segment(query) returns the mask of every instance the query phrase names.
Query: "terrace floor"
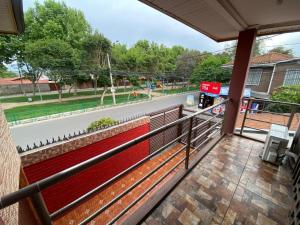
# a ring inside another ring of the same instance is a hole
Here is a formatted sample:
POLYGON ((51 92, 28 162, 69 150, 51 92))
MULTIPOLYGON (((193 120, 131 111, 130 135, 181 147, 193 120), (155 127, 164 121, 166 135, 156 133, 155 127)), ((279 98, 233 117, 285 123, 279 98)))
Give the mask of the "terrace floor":
MULTIPOLYGON (((139 167, 115 182, 100 192, 95 194, 88 199, 77 205, 71 210, 53 221, 53 224, 58 225, 74 225, 79 223, 109 202, 136 182, 156 168, 160 164, 182 148, 183 144, 177 144, 151 159, 139 167)), ((148 188, 154 183, 177 163, 185 157, 185 151, 182 151, 175 157, 156 172, 123 197, 90 222, 89 224, 105 224, 109 222, 138 197, 148 188)), ((128 213, 124 215, 122 219, 125 219, 128 214, 135 211, 138 207, 146 201, 167 181, 174 176, 177 170, 183 167, 184 163, 183 161, 174 171, 170 174, 153 190, 131 209, 128 213)), ((194 158, 192 154, 190 158, 194 158)))
POLYGON ((288 224, 288 212, 292 201, 289 195, 291 191, 289 172, 282 167, 278 167, 261 161, 259 154, 263 147, 262 143, 235 136, 222 139, 213 149, 174 189, 161 203, 158 207, 153 210, 142 223, 142 225, 158 225, 162 224, 183 225, 195 224, 206 225, 213 225, 220 224, 227 225, 236 224, 240 225, 245 224, 250 225, 254 224, 263 225, 283 225, 288 224))

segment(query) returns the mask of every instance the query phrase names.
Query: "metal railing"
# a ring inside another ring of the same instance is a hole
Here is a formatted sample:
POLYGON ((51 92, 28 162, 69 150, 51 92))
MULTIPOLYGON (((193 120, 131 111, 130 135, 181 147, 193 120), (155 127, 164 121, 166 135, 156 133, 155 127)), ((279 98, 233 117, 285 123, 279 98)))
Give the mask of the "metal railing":
POLYGON ((300 104, 285 102, 276 101, 260 99, 250 98, 245 98, 241 101, 247 101, 247 103, 239 132, 240 136, 247 132, 245 132, 245 127, 252 131, 255 131, 261 133, 268 133, 268 129, 264 129, 253 126, 247 124, 248 121, 253 121, 259 124, 266 124, 266 128, 268 125, 275 124, 280 125, 287 126, 289 130, 292 128, 292 123, 295 118, 296 113, 300 112, 300 104), (270 120, 262 120, 259 116, 265 114, 269 115, 270 120), (281 119, 281 121, 288 121, 286 122, 277 122, 271 119, 272 116, 281 119), (260 106, 256 109, 252 108, 254 103, 260 106), (249 117, 249 113, 253 113, 251 117, 249 117))
POLYGON ((212 109, 228 102, 226 99, 225 101, 200 111, 188 115, 175 121, 170 123, 132 140, 118 146, 106 152, 89 159, 53 175, 29 185, 15 192, 9 194, 0 198, 0 210, 24 199, 30 197, 43 224, 48 225, 52 224, 52 220, 56 219, 59 216, 68 211, 78 204, 92 195, 102 190, 112 183, 135 169, 155 156, 161 153, 184 137, 187 137, 187 141, 175 152, 140 179, 131 185, 124 191, 79 223, 82 225, 90 222, 107 209, 152 175, 185 150, 185 156, 181 159, 169 170, 165 173, 124 209, 107 224, 112 224, 125 214, 131 207, 148 193, 177 167, 185 161, 185 169, 189 169, 189 163, 191 155, 198 151, 200 147, 209 142, 217 133, 221 133, 223 119, 221 114, 213 115, 196 126, 193 126, 193 120, 213 110, 212 109), (189 123, 188 131, 179 133, 177 137, 128 168, 77 199, 54 212, 50 214, 48 211, 42 198, 41 191, 68 178, 121 152, 135 145, 156 135, 182 123, 189 123), (210 128, 192 138, 192 132, 207 124, 211 124, 210 128), (194 142, 206 136, 206 139, 196 146, 195 147, 191 147, 194 142))

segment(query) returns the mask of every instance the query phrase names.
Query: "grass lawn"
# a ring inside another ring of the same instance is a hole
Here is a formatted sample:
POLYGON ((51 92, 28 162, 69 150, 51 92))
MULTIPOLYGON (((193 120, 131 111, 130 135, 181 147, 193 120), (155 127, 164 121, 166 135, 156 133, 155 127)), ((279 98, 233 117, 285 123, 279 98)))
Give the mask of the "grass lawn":
MULTIPOLYGON (((4 112, 8 121, 10 122, 15 121, 32 118, 54 114, 79 110, 100 106, 100 97, 94 98, 83 99, 79 100, 74 100, 66 101, 59 103, 53 103, 43 104, 31 105, 25 106, 21 106, 5 110, 4 112)), ((118 104, 128 102, 128 94, 122 95, 116 95, 116 103, 118 104)), ((148 98, 148 95, 142 94, 137 97, 130 97, 130 102, 148 98)), ((104 99, 104 105, 112 105, 113 103, 112 96, 106 96, 104 99)))
MULTIPOLYGON (((0 98, 0 103, 12 103, 27 102, 29 97, 31 97, 33 101, 40 101, 40 96, 38 92, 37 91, 36 96, 30 96, 33 94, 29 93, 28 96, 28 97, 22 96, 14 97, 10 97, 0 98)), ((63 98, 67 98, 79 96, 91 96, 95 94, 94 90, 84 91, 78 90, 77 95, 75 95, 71 92, 72 93, 63 93, 62 96, 63 98)), ((49 100, 58 99, 59 96, 57 92, 53 93, 55 94, 42 94, 43 101, 44 100, 49 100)), ((118 93, 124 92, 124 88, 120 88, 115 91, 118 93)), ((100 95, 102 92, 102 90, 98 90, 96 95, 100 95)), ((126 87, 125 92, 128 91, 132 90, 132 88, 127 88, 126 87)), ((110 92, 111 91, 107 91, 108 95, 110 92)))
POLYGON ((173 94, 182 93, 190 91, 195 91, 200 89, 197 87, 190 86, 189 88, 187 87, 179 88, 169 89, 162 91, 164 90, 156 90, 158 91, 153 90, 156 92, 167 94, 173 94))

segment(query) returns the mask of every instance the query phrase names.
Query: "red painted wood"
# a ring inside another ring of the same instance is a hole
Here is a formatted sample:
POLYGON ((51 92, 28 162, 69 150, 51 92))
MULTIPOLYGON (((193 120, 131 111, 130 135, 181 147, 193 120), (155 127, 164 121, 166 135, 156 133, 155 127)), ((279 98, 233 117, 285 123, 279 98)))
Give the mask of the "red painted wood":
MULTIPOLYGON (((53 212, 76 199, 114 176, 143 158, 149 154, 149 142, 146 140, 98 164, 75 175, 43 191, 42 194, 49 211, 53 212)), ((61 171, 86 160, 109 150, 121 144, 129 141, 148 132, 149 132, 149 124, 146 124, 133 129, 98 142, 58 156, 23 168, 30 184, 61 171)))
POLYGON ((229 95, 230 102, 228 104, 226 108, 225 119, 223 129, 224 133, 231 134, 234 132, 236 120, 239 112, 240 100, 241 100, 247 78, 248 74, 250 58, 251 56, 253 45, 254 45, 257 31, 256 29, 249 29, 251 30, 240 31, 239 35, 235 58, 230 82, 229 95))

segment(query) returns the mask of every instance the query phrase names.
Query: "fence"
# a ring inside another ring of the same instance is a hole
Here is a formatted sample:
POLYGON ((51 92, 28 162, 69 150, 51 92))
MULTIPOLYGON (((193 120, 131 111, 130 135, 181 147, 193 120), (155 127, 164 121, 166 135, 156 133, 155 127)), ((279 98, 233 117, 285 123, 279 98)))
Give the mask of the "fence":
POLYGON ((228 100, 218 104, 210 107, 204 110, 190 114, 164 125, 128 142, 118 146, 108 151, 69 168, 51 176, 29 185, 15 192, 0 198, 0 209, 8 206, 20 201, 25 198, 30 197, 43 224, 47 225, 52 224, 52 220, 66 212, 84 200, 88 199, 92 195, 102 190, 117 180, 135 169, 149 160, 153 157, 161 153, 180 140, 186 138, 184 144, 172 154, 141 178, 123 192, 115 197, 110 201, 87 217, 78 224, 87 224, 127 194, 169 162, 184 151, 184 157, 179 160, 175 165, 161 176, 150 186, 146 189, 135 199, 131 202, 107 224, 112 224, 118 220, 138 202, 157 186, 162 181, 168 176, 177 168, 184 163, 184 167, 185 171, 189 171, 191 165, 190 160, 190 156, 198 153, 200 149, 204 144, 209 142, 214 137, 221 132, 223 119, 221 114, 213 115, 208 113, 214 108, 226 103, 228 100), (176 138, 170 137, 170 141, 166 139, 163 145, 138 162, 104 183, 62 208, 50 214, 45 206, 41 195, 41 191, 80 172, 114 156, 119 153, 145 140, 150 139, 156 135, 175 127, 176 129, 176 138), (188 128, 179 129, 185 123, 187 123, 188 128), (203 125, 211 124, 209 128, 204 130, 203 125), (208 118, 204 118, 203 115, 207 116, 208 118), (197 118, 202 119, 199 122, 197 118), (195 119, 197 122, 193 123, 195 119), (208 137, 205 139, 201 138, 208 137))
MULTIPOLYGON (((150 117, 150 129, 151 131, 159 128, 167 124, 175 121, 183 117, 182 116, 183 105, 176 105, 176 106, 168 108, 148 114, 150 117)), ((154 152, 172 140, 174 140, 178 135, 179 130, 179 125, 177 125, 157 134, 150 138, 150 153, 154 152)))
POLYGON ((236 130, 241 136, 245 133, 259 133, 266 134, 270 128, 271 124, 283 125, 288 127, 289 131, 295 131, 300 119, 298 114, 300 111, 300 104, 285 102, 273 101, 269 100, 245 98, 242 100, 245 106, 245 110, 243 114, 244 115, 240 114, 237 122, 237 126, 240 126, 240 130, 236 130))

